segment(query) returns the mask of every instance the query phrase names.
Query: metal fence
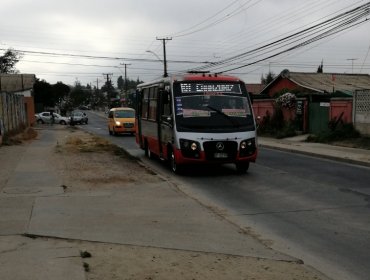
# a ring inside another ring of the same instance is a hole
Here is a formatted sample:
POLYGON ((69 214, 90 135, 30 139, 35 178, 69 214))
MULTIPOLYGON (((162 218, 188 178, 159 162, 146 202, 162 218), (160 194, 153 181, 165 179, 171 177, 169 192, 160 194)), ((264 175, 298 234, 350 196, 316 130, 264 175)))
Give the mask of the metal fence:
POLYGON ((353 121, 356 128, 362 134, 370 136, 370 90, 359 90, 355 92, 353 102, 353 113, 354 121, 353 121))
POLYGON ((13 132, 16 132, 25 127, 27 123, 27 117, 25 104, 23 95, 18 95, 14 93, 0 92, 0 137, 3 137, 13 132))

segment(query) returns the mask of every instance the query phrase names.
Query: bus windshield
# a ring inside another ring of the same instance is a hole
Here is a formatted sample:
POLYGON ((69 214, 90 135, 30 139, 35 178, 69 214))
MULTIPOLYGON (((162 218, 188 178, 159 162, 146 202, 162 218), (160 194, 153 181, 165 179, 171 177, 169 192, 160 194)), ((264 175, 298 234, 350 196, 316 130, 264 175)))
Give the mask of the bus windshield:
POLYGON ((176 122, 178 131, 196 131, 223 132, 255 130, 252 112, 249 100, 246 96, 246 91, 239 83, 211 82, 180 82, 174 84, 176 122))

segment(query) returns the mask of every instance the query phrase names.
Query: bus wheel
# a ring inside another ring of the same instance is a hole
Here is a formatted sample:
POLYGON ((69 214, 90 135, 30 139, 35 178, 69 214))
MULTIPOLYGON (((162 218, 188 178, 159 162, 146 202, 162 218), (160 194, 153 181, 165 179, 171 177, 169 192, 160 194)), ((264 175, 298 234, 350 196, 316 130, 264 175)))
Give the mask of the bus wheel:
POLYGON ((144 150, 145 152, 145 156, 149 158, 149 159, 153 159, 154 156, 152 152, 151 152, 147 141, 145 141, 145 146, 144 150))
POLYGON ((173 172, 177 174, 181 173, 181 169, 179 165, 176 162, 175 156, 173 150, 171 150, 170 155, 170 167, 173 172))
POLYGON ((249 167, 249 162, 245 162, 247 163, 236 163, 236 169, 239 174, 244 174, 248 171, 249 167))
POLYGON ((154 155, 149 148, 148 146, 147 151, 147 155, 149 159, 153 159, 154 157, 154 155))

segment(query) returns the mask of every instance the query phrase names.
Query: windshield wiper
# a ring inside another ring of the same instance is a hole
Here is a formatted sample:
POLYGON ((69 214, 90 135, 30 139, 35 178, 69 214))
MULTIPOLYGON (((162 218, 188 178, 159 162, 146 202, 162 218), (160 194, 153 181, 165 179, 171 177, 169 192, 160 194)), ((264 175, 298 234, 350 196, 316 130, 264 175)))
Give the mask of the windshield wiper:
POLYGON ((206 107, 214 111, 215 111, 224 117, 228 120, 229 120, 231 124, 235 127, 240 127, 240 124, 235 120, 231 117, 220 110, 211 106, 207 105, 206 107))

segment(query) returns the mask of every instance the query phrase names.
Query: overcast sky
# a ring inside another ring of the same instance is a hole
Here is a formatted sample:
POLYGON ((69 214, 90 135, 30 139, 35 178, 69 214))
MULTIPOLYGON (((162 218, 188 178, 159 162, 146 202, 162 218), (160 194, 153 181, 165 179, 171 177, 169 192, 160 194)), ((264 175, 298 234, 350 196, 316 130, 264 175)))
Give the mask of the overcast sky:
MULTIPOLYGON (((148 81, 163 75, 163 46, 160 38, 172 38, 166 42, 168 73, 173 74, 203 66, 209 66, 208 62, 224 61, 273 42, 362 5, 370 1, 342 0, 190 0, 185 1, 173 0, 103 0, 65 0, 61 1, 45 0, 2 0, 0 11, 0 55, 10 47, 23 52, 22 60, 16 66, 21 73, 30 73, 52 84, 58 81, 73 85, 77 81, 83 84, 102 85, 107 77, 102 74, 112 74, 111 79, 115 84, 118 77, 125 74, 125 63, 127 78, 148 81)), ((323 60, 324 72, 349 73, 370 73, 370 20, 341 32, 300 48, 266 59, 269 56, 294 46, 294 42, 271 49, 221 65, 211 70, 238 76, 248 83, 259 83, 262 74, 266 75, 270 71, 278 75, 283 69, 302 72, 315 72, 323 60)), ((364 21, 367 17, 362 17, 359 22, 364 21)))

